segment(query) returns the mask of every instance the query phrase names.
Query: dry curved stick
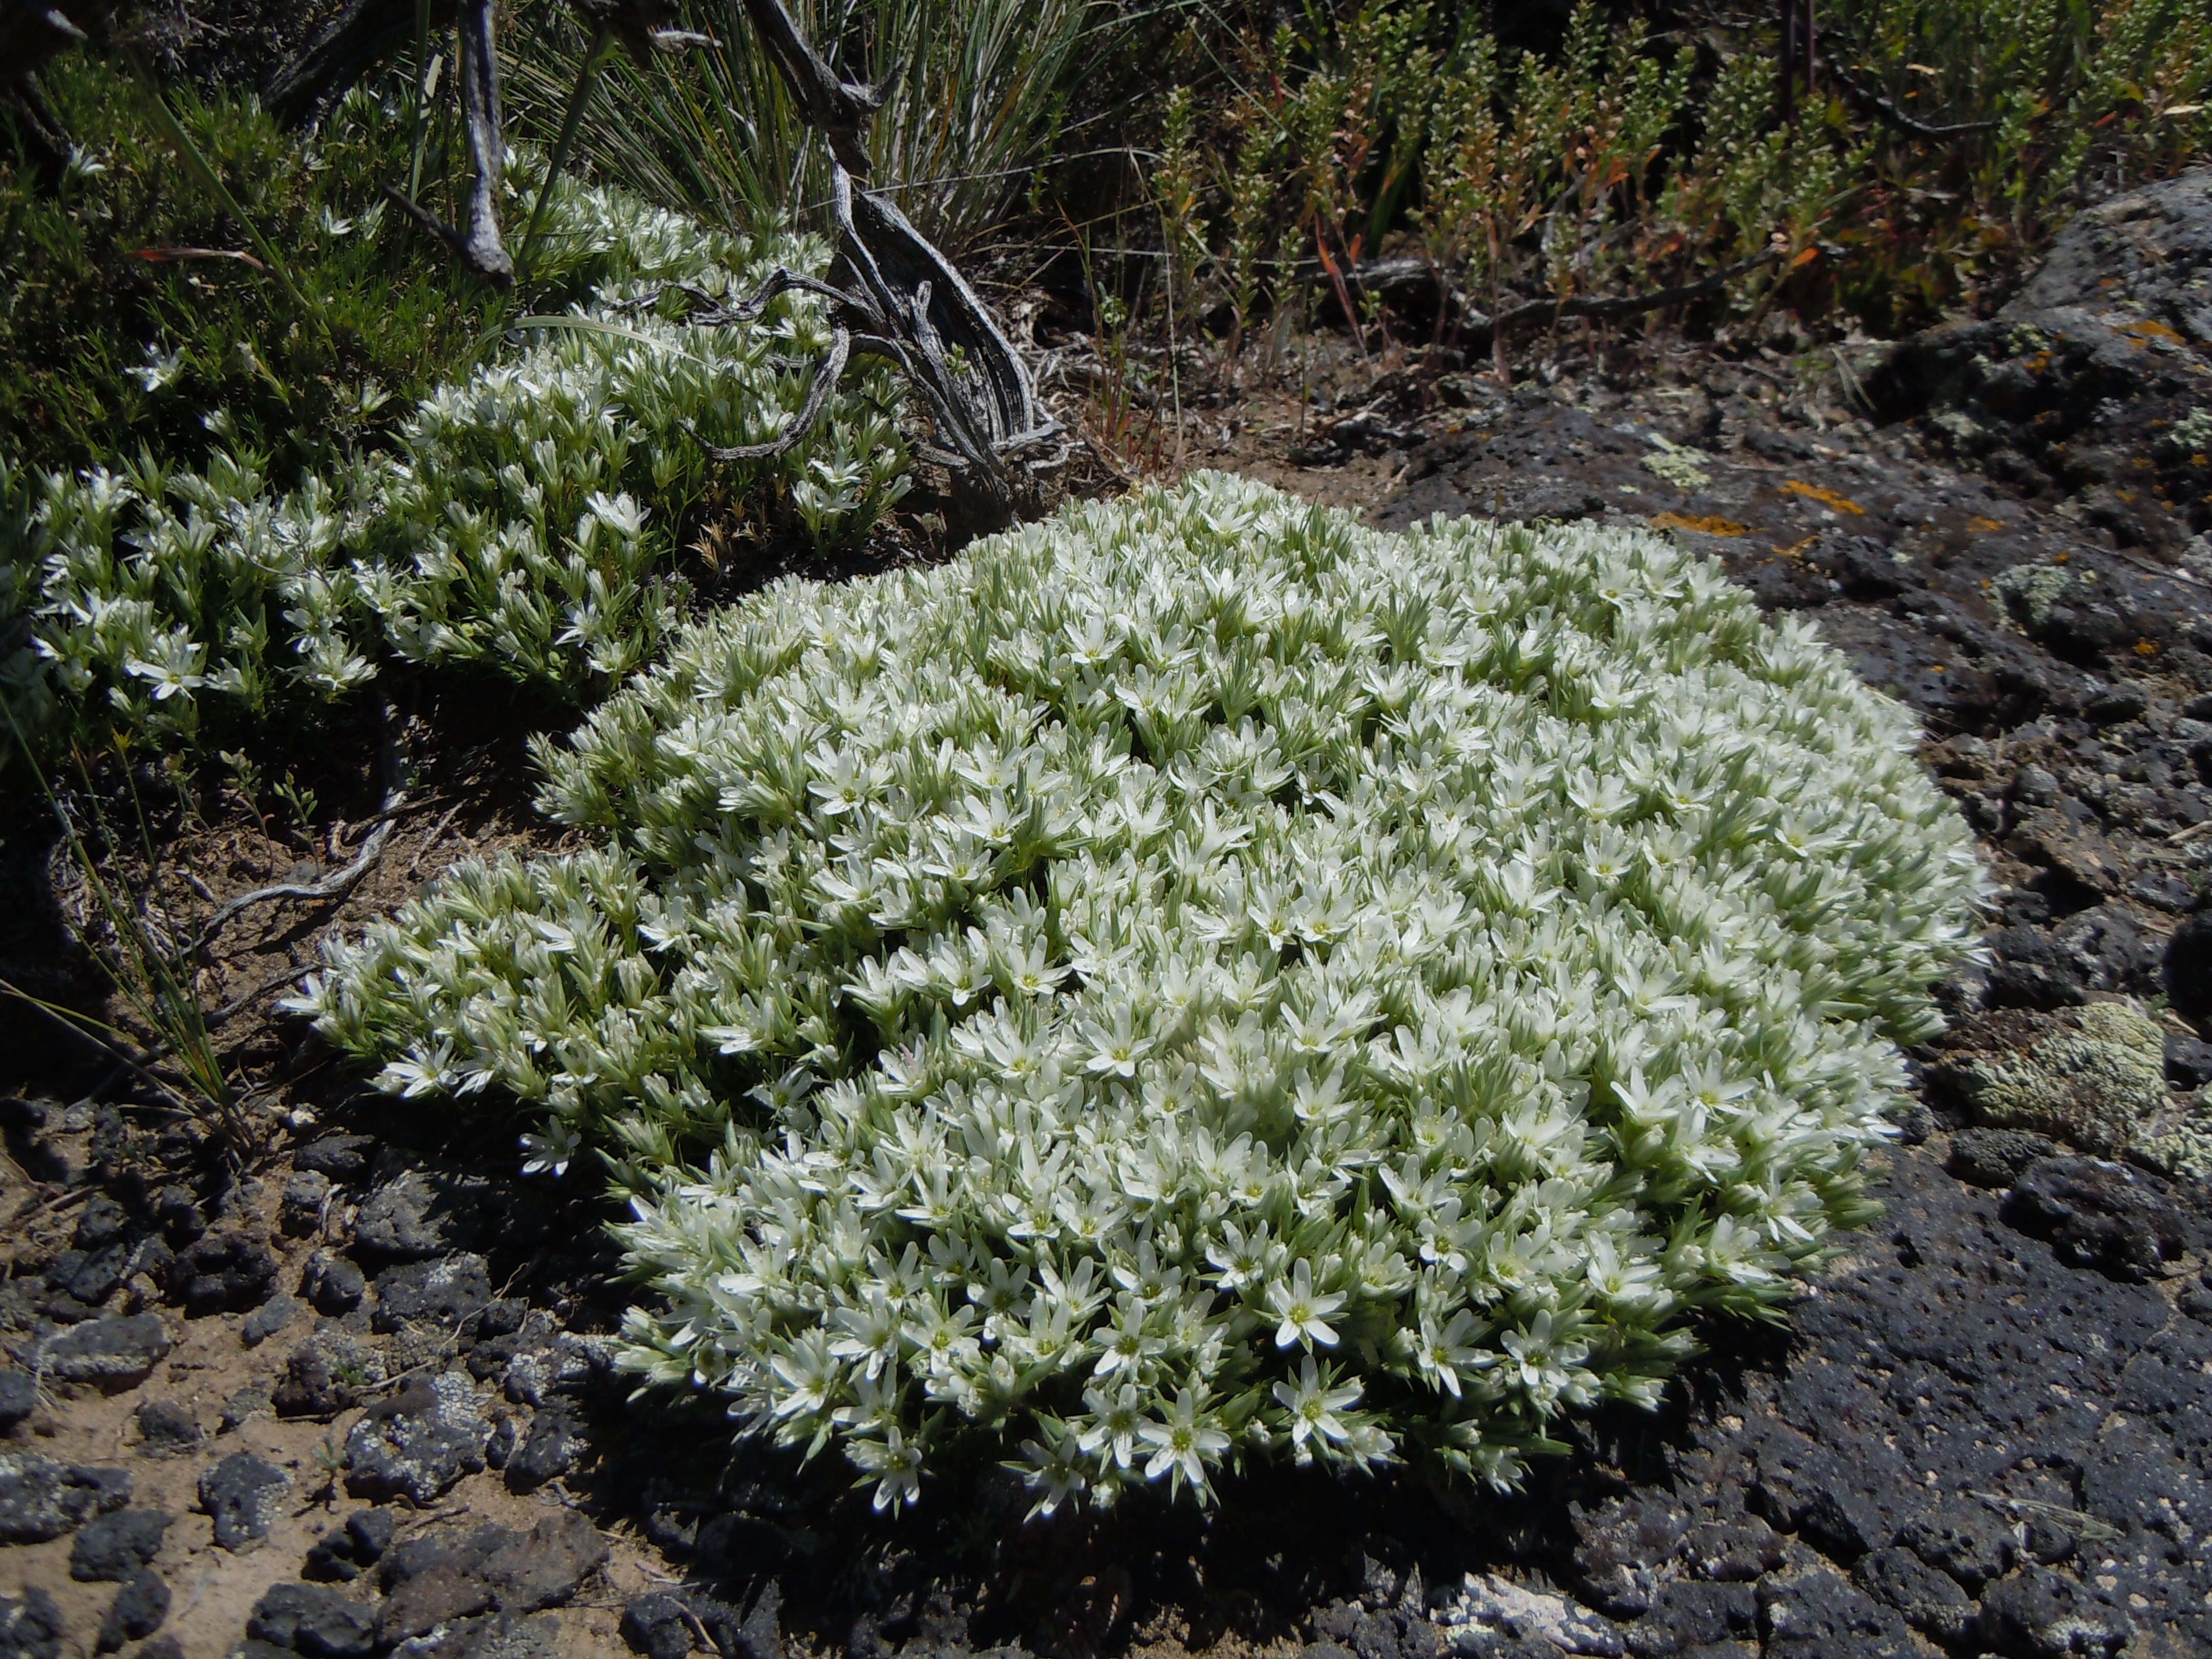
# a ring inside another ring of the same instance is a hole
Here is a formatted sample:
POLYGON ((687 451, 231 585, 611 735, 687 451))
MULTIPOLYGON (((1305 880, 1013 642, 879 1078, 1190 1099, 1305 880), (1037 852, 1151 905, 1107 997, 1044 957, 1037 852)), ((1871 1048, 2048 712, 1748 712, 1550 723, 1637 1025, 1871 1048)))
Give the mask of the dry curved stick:
POLYGON ((344 897, 375 863, 391 834, 395 816, 405 801, 404 793, 389 793, 380 811, 381 819, 351 863, 319 882, 311 884, 280 883, 256 890, 226 901, 202 927, 186 954, 194 956, 204 951, 223 926, 244 911, 261 903, 284 898, 318 900, 344 897))
POLYGON ((1849 95, 1874 111, 1881 118, 1908 135, 1930 140, 1942 140, 1996 129, 2000 124, 1996 118, 1948 124, 1926 124, 1905 111, 1878 88, 1859 80, 1856 70, 1847 67, 1831 49, 1832 39, 1825 34, 1821 38, 1822 52, 1831 75, 1849 95))
POLYGON ((836 384, 845 370, 853 343, 848 329, 838 327, 828 354, 816 367, 805 404, 783 432, 775 438, 759 444, 720 447, 692 434, 713 459, 724 462, 772 459, 790 452, 817 426, 826 411, 836 384))

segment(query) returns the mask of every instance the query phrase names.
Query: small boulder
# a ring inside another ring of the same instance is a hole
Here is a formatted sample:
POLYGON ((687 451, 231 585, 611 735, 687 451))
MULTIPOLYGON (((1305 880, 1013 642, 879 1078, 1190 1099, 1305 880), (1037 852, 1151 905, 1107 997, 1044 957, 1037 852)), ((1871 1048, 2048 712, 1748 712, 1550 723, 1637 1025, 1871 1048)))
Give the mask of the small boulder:
POLYGON ((0 1545, 38 1543, 58 1537, 98 1516, 120 1508, 129 1502, 132 1484, 126 1470, 64 1465, 30 1454, 0 1454, 0 1545))
POLYGON ((285 1583, 270 1589, 254 1607, 246 1626, 248 1638, 314 1659, 367 1659, 378 1647, 376 1617, 370 1609, 325 1586, 285 1583))
POLYGON ((509 1613, 526 1613, 567 1603, 584 1580, 605 1564, 610 1554, 607 1541, 582 1514, 562 1509, 540 1520, 527 1534, 514 1537, 488 1556, 476 1571, 496 1595, 500 1607, 509 1613))
POLYGON ((325 1327, 299 1346, 288 1357, 285 1373, 273 1392, 270 1404, 280 1418, 328 1417, 359 1404, 367 1393, 382 1383, 387 1373, 383 1355, 374 1348, 357 1341, 342 1331, 325 1327))
POLYGON ((2111 1596, 2045 1567, 2034 1566, 1990 1587, 1983 1597, 1978 1633, 1983 1646, 2020 1659, 2115 1659, 2133 1635, 2132 1621, 2111 1596))
POLYGON ((487 1612, 495 1605, 491 1588, 472 1574, 455 1566, 440 1565, 412 1576, 392 1589, 378 1615, 377 1634, 380 1644, 389 1646, 426 1635, 434 1629, 487 1612))
POLYGON ((2162 979, 2171 1006, 2185 1018, 2201 1026, 2212 1018, 2212 910, 2200 910, 2183 919, 2169 938, 2162 966, 2162 979))
POLYGON ((0 1434, 3 1434, 29 1416, 37 1408, 38 1396, 36 1379, 31 1373, 13 1370, 0 1370, 0 1434))
POLYGON ((156 1400, 142 1402, 134 1414, 140 1437, 141 1454, 159 1458, 176 1455, 195 1449, 204 1439, 202 1429, 188 1407, 174 1400, 156 1400))
POLYGON ((266 1537, 283 1494, 292 1487, 291 1479, 281 1469, 252 1454, 239 1451, 226 1457, 203 1474, 198 1489, 202 1506, 212 1516, 215 1543, 224 1550, 241 1553, 266 1537))
POLYGON ((2094 1158, 2054 1158, 2042 1160, 2024 1171, 2000 1208, 2002 1218, 2021 1231, 2051 1242, 2063 1260, 2099 1269, 2123 1280, 2139 1281, 2158 1273, 2166 1263, 2185 1252, 2190 1231, 2185 1218, 2166 1195, 2164 1183, 2148 1173, 2094 1158))
POLYGON ((59 1659, 64 1632, 62 1614, 50 1595, 42 1589, 32 1587, 19 1598, 0 1596, 0 1654, 9 1659, 59 1659))
POLYGON ((430 1322, 449 1327, 484 1308, 492 1299, 487 1265, 480 1255, 463 1253, 439 1260, 397 1265, 379 1273, 374 1282, 378 1301, 371 1320, 374 1331, 391 1333, 410 1322, 430 1322))
POLYGON ((557 1407, 539 1412, 532 1422, 528 1431, 505 1463, 504 1481, 511 1492, 524 1494, 569 1473, 589 1444, 580 1424, 569 1412, 557 1407))
MULTIPOLYGON (((100 1653, 113 1651, 131 1641, 142 1639, 152 1634, 165 1620, 171 1604, 171 1589, 161 1577, 149 1569, 139 1571, 120 1588, 102 1621, 94 1648, 100 1653)), ((140 1659, 146 1659, 152 1649, 141 1651, 140 1659)))
POLYGON ((376 1188, 362 1204, 354 1224, 354 1252, 366 1261, 380 1263, 425 1261, 443 1256, 472 1244, 477 1226, 477 1213, 485 1201, 489 1183, 456 1177, 434 1177, 422 1170, 408 1170, 376 1188))
POLYGON ((247 1315, 241 1327, 241 1340, 245 1346, 254 1347, 289 1326, 307 1311, 303 1304, 290 1295, 279 1293, 247 1315))
POLYGON ((82 1582, 122 1582, 151 1565, 160 1552, 170 1518, 158 1510, 125 1508, 94 1519, 78 1533, 73 1543, 70 1569, 71 1577, 82 1582))
POLYGON ((227 1311, 246 1311, 261 1305, 276 1290, 280 1265, 266 1244, 242 1232, 227 1231, 207 1235, 179 1251, 171 1272, 170 1290, 172 1298, 182 1304, 187 1316, 195 1318, 227 1311))
POLYGON ((346 1314, 358 1305, 366 1290, 366 1279, 360 1268, 349 1260, 318 1252, 310 1256, 302 1271, 299 1293, 320 1313, 335 1317, 346 1314))
POLYGON ((2033 1163, 2056 1155, 2059 1150, 2051 1137, 2031 1130, 1996 1127, 1969 1127, 1955 1133, 1945 1166, 1948 1172, 1970 1186, 1995 1189, 2008 1188, 2033 1163))
POLYGON ((332 1188, 329 1176, 313 1170, 300 1170, 287 1178, 279 1198, 279 1225, 288 1236, 300 1237, 312 1235, 319 1230, 332 1188))
POLYGON ((293 1158, 296 1170, 321 1175, 332 1182, 354 1181, 367 1172, 377 1144, 372 1136, 339 1133, 323 1136, 301 1149, 293 1158))
POLYGON ((146 1313, 127 1316, 109 1316, 84 1322, 39 1342, 34 1350, 34 1368, 48 1378, 66 1382, 91 1384, 112 1394, 141 1384, 172 1348, 168 1335, 158 1315, 146 1313))
POLYGON ((374 1498, 404 1497, 418 1505, 427 1505, 465 1474, 481 1471, 490 1425, 477 1411, 472 1389, 465 1374, 447 1372, 427 1382, 412 1382, 395 1398, 377 1404, 348 1433, 348 1490, 356 1495, 374 1498))

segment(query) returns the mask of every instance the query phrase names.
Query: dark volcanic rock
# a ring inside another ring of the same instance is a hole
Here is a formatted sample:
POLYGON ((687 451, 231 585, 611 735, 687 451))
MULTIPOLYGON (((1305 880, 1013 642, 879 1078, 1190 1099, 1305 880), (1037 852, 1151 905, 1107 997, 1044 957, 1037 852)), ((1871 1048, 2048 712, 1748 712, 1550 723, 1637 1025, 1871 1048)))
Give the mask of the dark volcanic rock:
POLYGON ((672 1592, 654 1591, 632 1598, 624 1607, 619 1632, 635 1650, 650 1659, 683 1659, 694 1650, 693 1618, 685 1602, 672 1592))
POLYGON ((132 1485, 128 1473, 120 1469, 64 1465, 31 1454, 0 1454, 0 1544, 32 1544, 58 1537, 98 1516, 118 1509, 129 1502, 132 1485))
POLYGON ((386 1373, 383 1358, 376 1349, 356 1340, 342 1330, 325 1328, 293 1350, 287 1358, 285 1375, 274 1390, 270 1403, 278 1417, 328 1417, 358 1404, 367 1391, 382 1383, 386 1373))
POLYGON ((476 1571, 493 1589, 503 1610, 524 1614, 566 1603, 586 1578, 605 1564, 610 1553, 607 1542, 586 1518, 574 1510, 562 1510, 539 1521, 526 1534, 513 1536, 484 1559, 476 1571))
POLYGON ((1945 1166, 1948 1172, 1974 1187, 2000 1189, 2010 1187, 2033 1164, 2057 1154, 2058 1147, 2049 1136, 2033 1131, 2008 1128, 1970 1127, 1955 1133, 1945 1166))
POLYGON ((245 1551, 266 1536, 284 1492, 289 1490, 292 1480, 281 1469, 251 1453, 237 1452, 227 1456, 201 1475, 198 1490, 201 1504, 213 1519, 215 1543, 231 1552, 245 1551))
POLYGON ((1872 1552, 1857 1564, 1854 1572, 1859 1584, 1875 1597, 1899 1611, 1915 1629, 1948 1646, 1965 1641, 1972 1631, 1976 1607, 1955 1580, 1929 1566, 1909 1549, 1889 1547, 1872 1552))
POLYGON ((302 1270, 299 1293, 320 1313, 333 1316, 343 1316, 358 1305, 366 1290, 366 1279, 360 1268, 344 1258, 318 1252, 310 1256, 302 1270))
POLYGON ((461 1254, 437 1261, 408 1263, 385 1269, 374 1281, 378 1303, 372 1318, 372 1329, 388 1334, 411 1322, 428 1322, 451 1326, 482 1309, 492 1299, 487 1266, 481 1255, 461 1254))
MULTIPOLYGON (((96 1650, 104 1654, 152 1634, 164 1622, 171 1605, 171 1591, 166 1582, 150 1569, 139 1571, 120 1588, 104 1618, 96 1639, 96 1650)), ((146 1659, 151 1649, 143 1650, 139 1659, 146 1659)))
POLYGON ((378 1647, 376 1618, 370 1609, 328 1588, 307 1583, 284 1583, 271 1588, 256 1605, 247 1620, 247 1637, 314 1659, 367 1659, 378 1647))
POLYGON ((354 1425, 348 1437, 348 1490, 356 1495, 378 1498, 404 1496, 417 1504, 428 1504, 466 1474, 481 1471, 490 1426, 477 1410, 473 1392, 465 1374, 447 1373, 429 1381, 411 1383, 392 1400, 381 1402, 354 1425))
POLYGON ((302 1574, 307 1578, 349 1583, 380 1561, 391 1547, 396 1528, 395 1517, 388 1509, 373 1508, 355 1512, 343 1525, 325 1534, 309 1551, 302 1574))
POLYGON ((200 1426, 187 1407, 174 1400, 156 1400, 143 1401, 133 1414, 140 1434, 140 1449, 143 1455, 157 1457, 173 1456, 198 1448, 204 1437, 200 1426))
POLYGON ((2201 1027, 2212 1019, 2212 910, 2201 910, 2183 919, 2169 939, 2160 972, 2164 987, 2173 1010, 2201 1027))
POLYGON ((170 1340, 159 1316, 149 1313, 124 1317, 112 1316, 82 1322, 57 1335, 45 1339, 36 1346, 36 1366, 46 1376, 58 1381, 93 1384, 110 1393, 137 1386, 170 1351, 170 1340))
POLYGON ((528 1432, 507 1462, 504 1479, 510 1491, 526 1493, 569 1472, 588 1445, 581 1426, 568 1412, 556 1407, 541 1411, 532 1420, 528 1432))
POLYGON ((437 1627, 484 1613, 495 1605, 492 1589, 474 1575, 451 1565, 439 1565, 410 1577, 392 1590, 378 1614, 377 1634, 381 1644, 391 1645, 427 1634, 437 1627))
POLYGON ((150 1565, 159 1553, 170 1520, 167 1515, 153 1510, 123 1509, 92 1520, 78 1533, 73 1542, 70 1569, 71 1577, 82 1581, 122 1582, 150 1565))
POLYGON ((480 1180, 410 1170, 376 1188, 363 1203, 354 1224, 354 1252, 366 1261, 376 1263, 428 1261, 472 1246, 483 1226, 490 1186, 480 1180))
POLYGON ((29 1373, 14 1370, 0 1370, 0 1434, 3 1434, 31 1414, 37 1407, 37 1386, 35 1378, 29 1373))
POLYGON ((2096 1267, 2117 1277, 2139 1279, 2151 1275, 2186 1249, 2191 1228, 2167 1196, 2165 1183, 2144 1172, 2094 1158, 2045 1158, 2023 1172, 2005 1200, 2003 1218, 2029 1235, 2051 1241, 2066 1260, 2096 1267))
POLYGON ((306 1312, 304 1305, 297 1298, 281 1293, 270 1298, 247 1316, 241 1326, 241 1340, 247 1347, 255 1346, 288 1327, 306 1312))
POLYGON ((341 1133, 325 1136, 301 1148, 294 1158, 295 1169, 326 1176, 331 1182, 353 1181, 366 1173, 378 1145, 372 1136, 341 1133))
POLYGON ((2126 1646, 2133 1632, 2133 1623, 2109 1592, 2085 1587, 2076 1580, 2042 1567, 2030 1567, 2016 1577, 1991 1586, 1983 1598, 1980 1630, 1983 1641, 1999 1653, 2021 1659, 2112 1659, 2126 1646))
POLYGON ((59 1659, 65 1630, 59 1609, 46 1589, 32 1586, 19 1599, 0 1595, 0 1659, 59 1659))
POLYGON ((286 1180, 280 1198, 280 1226, 287 1235, 305 1236, 319 1231, 331 1189, 331 1178, 319 1171, 301 1169, 286 1180))
POLYGON ((1766 1659, 1909 1659, 1918 1650, 1901 1614, 1878 1602, 1833 1572, 1816 1571, 1763 1581, 1756 1594, 1766 1659))
POLYGON ((276 1289, 280 1264, 265 1243, 238 1231, 209 1233, 178 1253, 171 1272, 171 1296, 182 1304, 188 1316, 199 1317, 226 1311, 245 1311, 259 1306, 276 1289))

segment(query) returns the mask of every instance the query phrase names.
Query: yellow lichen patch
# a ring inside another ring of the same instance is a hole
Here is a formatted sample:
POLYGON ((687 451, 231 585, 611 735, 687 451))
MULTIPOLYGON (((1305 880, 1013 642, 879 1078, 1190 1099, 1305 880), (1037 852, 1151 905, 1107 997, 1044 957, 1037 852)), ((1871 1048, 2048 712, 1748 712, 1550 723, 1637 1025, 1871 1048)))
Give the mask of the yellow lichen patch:
POLYGON ((2133 647, 2134 653, 2142 658, 2148 658, 2157 654, 2160 648, 2158 643, 2147 638, 2139 638, 2133 647))
POLYGON ((1986 516, 1976 516, 1969 520, 1967 528, 1978 534, 1997 533, 2004 528, 2001 521, 1986 516))
POLYGON ((2186 339, 2171 326, 2154 319, 2143 319, 2124 325, 2120 331, 2134 335, 2145 343, 2156 340, 2177 345, 2186 345, 2186 339))
POLYGON ((1711 515, 1688 515, 1666 511, 1652 516, 1649 522, 1654 529, 1681 531, 1728 538, 1741 537, 1747 532, 1747 526, 1720 517, 1711 515))
POLYGON ((1797 495, 1817 501, 1835 510, 1859 516, 1864 516, 1864 509, 1844 496, 1822 487, 1795 480, 1788 480, 1778 486, 1781 493, 1797 495))
POLYGON ((1777 556, 1786 557, 1798 557, 1817 540, 1817 536, 1808 536, 1796 542, 1787 546, 1773 544, 1772 550, 1777 556))

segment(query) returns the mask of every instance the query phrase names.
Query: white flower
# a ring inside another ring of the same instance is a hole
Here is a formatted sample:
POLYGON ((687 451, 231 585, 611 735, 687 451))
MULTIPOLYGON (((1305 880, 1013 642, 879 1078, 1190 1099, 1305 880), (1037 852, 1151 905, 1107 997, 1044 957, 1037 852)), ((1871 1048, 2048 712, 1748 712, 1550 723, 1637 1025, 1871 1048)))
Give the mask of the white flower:
POLYGON ((1336 1385, 1328 1373, 1321 1370, 1309 1354, 1292 1382, 1278 1382, 1273 1385, 1273 1396, 1288 1411, 1292 1444, 1303 1455, 1311 1455, 1307 1443, 1342 1443, 1352 1431, 1341 1415, 1362 1397, 1363 1388, 1356 1380, 1336 1385))
POLYGON ((149 394, 161 390, 174 382, 181 375, 185 356, 179 348, 164 351, 150 343, 145 350, 146 362, 128 371, 149 394))
POLYGON ((1288 1285, 1279 1279, 1268 1285, 1265 1299, 1270 1312, 1279 1320, 1274 1338, 1277 1347, 1336 1345, 1337 1332, 1326 1322, 1327 1316, 1343 1307, 1346 1297, 1341 1293, 1322 1293, 1315 1291, 1310 1261, 1300 1257, 1296 1263, 1288 1285))
POLYGON ((571 1124, 560 1117, 548 1118, 544 1134, 524 1133, 520 1141, 526 1156, 522 1167, 524 1174, 549 1174, 557 1178, 564 1176, 582 1141, 580 1132, 571 1124))
POLYGON ((1197 1396, 1190 1388, 1182 1389, 1163 1420, 1148 1420, 1139 1425, 1138 1435, 1154 1451, 1143 1469, 1147 1480, 1169 1474, 1176 1486, 1187 1483, 1202 1499, 1207 1488, 1206 1464, 1229 1449, 1229 1437, 1209 1418, 1200 1419, 1197 1396))
POLYGON ((894 1423, 884 1429, 883 1439, 862 1438, 848 1442, 848 1455, 854 1463, 877 1481, 872 1506, 879 1512, 889 1508, 894 1514, 919 1498, 921 1463, 920 1449, 908 1440, 900 1426, 894 1423))

